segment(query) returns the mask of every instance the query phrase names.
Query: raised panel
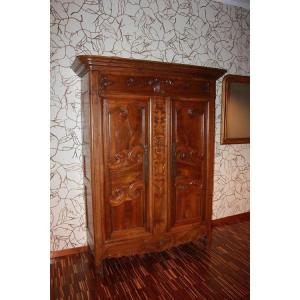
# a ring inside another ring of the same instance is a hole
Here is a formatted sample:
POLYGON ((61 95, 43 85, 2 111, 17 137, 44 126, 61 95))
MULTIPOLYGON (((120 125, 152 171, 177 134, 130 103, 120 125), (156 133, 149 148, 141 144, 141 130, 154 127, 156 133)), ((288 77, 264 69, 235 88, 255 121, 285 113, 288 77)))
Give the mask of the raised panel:
POLYGON ((200 222, 204 215, 206 186, 206 146, 207 102, 186 100, 174 100, 172 104, 172 171, 171 188, 172 192, 171 199, 171 225, 190 224, 188 223, 200 222))
POLYGON ((105 187, 105 206, 106 212, 105 219, 106 239, 122 237, 122 234, 128 235, 128 231, 132 231, 132 237, 135 232, 148 231, 149 227, 148 190, 148 149, 149 103, 149 99, 145 97, 112 97, 104 98, 103 102, 104 108, 103 124, 104 132, 104 143, 105 187))

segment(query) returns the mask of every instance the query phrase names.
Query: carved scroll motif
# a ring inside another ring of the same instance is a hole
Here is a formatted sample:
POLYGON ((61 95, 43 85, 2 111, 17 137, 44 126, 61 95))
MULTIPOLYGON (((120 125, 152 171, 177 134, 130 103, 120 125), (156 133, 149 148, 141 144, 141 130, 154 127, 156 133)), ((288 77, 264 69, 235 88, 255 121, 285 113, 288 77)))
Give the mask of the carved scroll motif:
POLYGON ((196 149, 186 145, 180 145, 180 144, 176 146, 176 159, 178 162, 182 162, 193 165, 197 165, 202 162, 204 158, 204 154, 200 153, 199 153, 198 149, 196 149))
POLYGON ((130 184, 129 187, 125 186, 119 187, 117 187, 112 190, 112 194, 109 201, 112 207, 113 206, 118 206, 122 204, 127 201, 132 201, 132 200, 140 197, 142 192, 144 192, 145 188, 144 183, 141 181, 137 181, 130 184))
MULTIPOLYGON (((134 122, 130 121, 129 118, 130 112, 129 105, 120 105, 110 110, 109 113, 122 117, 122 121, 129 120, 128 122, 121 123, 125 126, 126 125, 130 134, 129 139, 129 144, 127 149, 120 150, 116 153, 110 153, 110 159, 108 163, 110 170, 114 171, 119 170, 123 168, 132 167, 143 163, 145 149, 144 145, 136 143, 139 133, 137 126, 134 122)), ((137 110, 142 114, 143 107, 138 107, 137 110)), ((119 127, 114 130, 118 133, 119 127)))
POLYGON ((196 179, 188 180, 184 178, 177 178, 175 184, 176 188, 181 190, 185 190, 193 187, 197 187, 201 189, 203 188, 203 185, 200 180, 196 179))
POLYGON ((190 117, 194 117, 201 114, 201 113, 198 109, 190 108, 189 108, 187 112, 190 117))
POLYGON ((126 167, 132 166, 137 164, 141 164, 143 163, 144 153, 144 148, 140 145, 138 145, 129 150, 124 150, 115 154, 109 163, 109 168, 112 170, 117 170, 121 168, 126 167))

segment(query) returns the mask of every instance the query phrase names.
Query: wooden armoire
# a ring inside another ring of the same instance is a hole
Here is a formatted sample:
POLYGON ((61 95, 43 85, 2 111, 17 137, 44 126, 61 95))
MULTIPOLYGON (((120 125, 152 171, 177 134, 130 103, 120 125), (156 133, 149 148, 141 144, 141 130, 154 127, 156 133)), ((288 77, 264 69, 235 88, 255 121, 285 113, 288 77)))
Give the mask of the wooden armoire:
POLYGON ((215 82, 226 70, 187 65, 99 56, 78 56, 71 67, 81 80, 83 149, 82 153, 86 210, 87 238, 90 251, 93 255, 96 267, 100 267, 104 258, 158 251, 204 237, 210 241, 211 231, 215 127, 215 82))

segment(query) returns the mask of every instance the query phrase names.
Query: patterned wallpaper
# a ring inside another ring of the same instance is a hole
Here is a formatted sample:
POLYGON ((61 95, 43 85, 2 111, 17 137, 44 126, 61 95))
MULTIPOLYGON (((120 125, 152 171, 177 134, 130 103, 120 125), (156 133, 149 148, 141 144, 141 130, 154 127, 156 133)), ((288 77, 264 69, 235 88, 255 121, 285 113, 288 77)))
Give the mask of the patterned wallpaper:
MULTIPOLYGON (((77 54, 96 54, 190 64, 224 68, 231 74, 249 75, 249 49, 250 19, 249 10, 206 0, 86 0, 51 0, 51 197, 50 201, 51 209, 51 251, 80 246, 86 243, 82 169, 81 164, 80 91, 80 80, 69 67, 77 54)), ((214 219, 249 211, 249 145, 220 145, 220 128, 221 110, 220 105, 221 79, 217 83, 216 116, 216 146, 213 212, 214 219)))

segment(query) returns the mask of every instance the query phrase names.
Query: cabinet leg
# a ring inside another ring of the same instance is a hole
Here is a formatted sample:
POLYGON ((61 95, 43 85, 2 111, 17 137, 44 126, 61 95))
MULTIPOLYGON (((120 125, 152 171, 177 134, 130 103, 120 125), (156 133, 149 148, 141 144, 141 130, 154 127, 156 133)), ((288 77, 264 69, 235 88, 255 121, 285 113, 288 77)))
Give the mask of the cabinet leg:
POLYGON ((205 246, 209 247, 211 246, 212 238, 212 231, 210 230, 209 229, 204 239, 204 242, 205 246))
POLYGON ((211 230, 207 233, 206 240, 207 238, 207 242, 210 246, 211 245, 212 239, 212 231, 211 230))
POLYGON ((104 278, 104 261, 102 260, 101 259, 100 263, 96 264, 95 267, 95 272, 100 278, 104 278))

